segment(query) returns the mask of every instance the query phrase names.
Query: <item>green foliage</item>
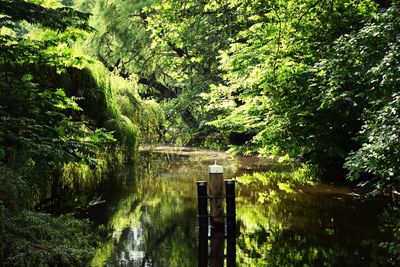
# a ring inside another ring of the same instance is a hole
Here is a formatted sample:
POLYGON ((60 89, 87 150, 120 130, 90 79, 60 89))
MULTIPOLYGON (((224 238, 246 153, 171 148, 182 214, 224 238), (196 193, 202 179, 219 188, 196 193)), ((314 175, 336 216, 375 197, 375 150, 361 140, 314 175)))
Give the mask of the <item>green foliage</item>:
POLYGON ((392 229, 389 233, 393 241, 389 242, 383 242, 379 243, 379 246, 387 251, 390 256, 387 261, 393 266, 397 266, 400 262, 400 211, 399 207, 391 207, 393 208, 386 209, 380 217, 384 224, 384 227, 380 227, 382 232, 388 232, 388 229, 392 229))
MULTIPOLYGON (((397 90, 397 42, 396 35, 398 11, 396 0, 390 9, 379 10, 376 1, 347 0, 333 1, 282 1, 187 1, 175 0, 161 1, 75 1, 76 6, 82 11, 94 13, 89 24, 96 29, 85 43, 88 51, 116 74, 135 81, 135 90, 143 96, 160 101, 164 113, 147 111, 134 116, 133 96, 125 90, 120 90, 107 100, 111 112, 107 116, 107 127, 116 131, 117 139, 127 142, 122 136, 143 132, 151 132, 147 139, 186 145, 204 145, 223 149, 230 142, 232 152, 242 154, 287 155, 318 166, 322 169, 341 169, 347 157, 352 179, 364 171, 383 178, 382 169, 390 169, 398 154, 392 151, 381 158, 392 158, 379 172, 372 161, 366 161, 368 135, 374 135, 371 126, 377 115, 392 99, 397 90), (145 117, 152 113, 152 127, 142 126, 144 122, 133 119, 145 117), (154 137, 159 134, 163 140, 154 137), (125 132, 119 137, 118 132, 125 132)), ((382 136, 393 135, 394 131, 388 131, 382 136)))
MULTIPOLYGON (((376 20, 367 25, 356 32, 338 38, 327 51, 324 58, 314 65, 310 82, 310 92, 314 92, 313 99, 318 105, 310 110, 315 114, 310 117, 310 122, 319 122, 325 128, 318 131, 320 141, 316 143, 320 148, 329 144, 331 154, 343 160, 347 156, 345 167, 350 171, 349 175, 350 179, 355 180, 363 173, 368 173, 378 178, 381 183, 394 183, 398 178, 397 162, 398 158, 396 134, 398 134, 396 128, 398 117, 396 113, 398 109, 398 81, 399 73, 397 67, 399 63, 397 34, 399 10, 396 1, 391 8, 377 15, 376 20)), ((315 147, 314 152, 319 150, 315 147)))
POLYGON ((13 162, 18 161, 23 162, 30 158, 39 161, 45 161, 49 164, 61 164, 65 162, 83 160, 90 164, 93 163, 93 159, 94 151, 98 149, 101 144, 113 141, 112 135, 101 130, 91 131, 84 123, 72 121, 65 111, 72 110, 80 110, 79 106, 72 98, 68 98, 62 89, 56 89, 55 91, 45 90, 40 90, 29 75, 24 75, 19 82, 14 80, 10 87, 2 87, 0 104, 1 106, 0 113, 2 120, 0 126, 1 130, 0 139, 4 148, 4 157, 9 162, 13 162))
POLYGON ((374 4, 370 1, 321 1, 317 2, 311 1, 272 1, 267 4, 258 1, 252 3, 248 9, 246 3, 238 2, 235 7, 243 13, 242 17, 249 25, 234 36, 229 48, 221 52, 220 59, 221 68, 226 72, 223 77, 226 82, 215 86, 208 96, 212 108, 220 111, 220 115, 211 124, 228 133, 234 132, 251 134, 253 138, 246 144, 248 152, 287 154, 314 162, 328 162, 337 157, 344 157, 342 144, 335 137, 342 139, 343 135, 335 133, 341 124, 336 125, 335 118, 338 114, 319 110, 318 93, 312 85, 310 70, 334 40, 343 34, 360 28, 365 22, 371 20, 375 11, 374 4))
MULTIPOLYGON (((57 217, 32 211, 34 207, 46 208, 57 207, 61 201, 64 205, 58 212, 79 208, 83 211, 96 196, 89 190, 106 184, 105 178, 132 158, 138 147, 139 133, 143 134, 144 140, 154 140, 160 122, 163 118, 158 105, 152 101, 141 101, 138 92, 138 82, 135 76, 124 79, 115 72, 111 73, 106 67, 84 54, 78 42, 92 30, 88 23, 89 15, 62 6, 58 1, 0 1, 0 184, 0 260, 4 266, 86 266, 92 256, 98 237, 90 223, 64 215, 57 217)), ((113 182, 119 181, 120 177, 113 177, 113 182)))
POLYGON ((400 109, 400 94, 396 92, 393 96, 393 100, 381 109, 371 114, 360 132, 360 140, 362 144, 361 148, 357 150, 348 157, 345 166, 349 171, 349 177, 352 181, 358 179, 361 173, 368 173, 372 174, 385 184, 400 184, 400 169, 399 165, 400 161, 400 123, 399 119, 400 109))
POLYGON ((349 171, 349 178, 355 180, 363 173, 368 173, 380 179, 383 184, 392 183, 399 184, 399 170, 397 166, 399 161, 398 141, 399 129, 398 117, 399 107, 398 78, 400 74, 398 70, 399 58, 399 43, 396 37, 400 22, 398 18, 399 12, 399 7, 396 1, 391 8, 379 15, 376 22, 365 27, 356 34, 351 35, 339 40, 335 47, 336 56, 340 53, 348 64, 341 64, 333 74, 337 73, 343 77, 339 85, 335 78, 329 79, 331 83, 338 84, 328 92, 332 97, 326 99, 325 103, 340 102, 346 101, 354 107, 355 115, 362 118, 362 126, 357 134, 357 140, 361 147, 353 151, 347 159, 345 166, 349 171), (353 90, 342 90, 349 87, 353 90))
MULTIPOLYGON (((0 77, 1 86, 0 95, 0 158, 2 162, 13 167, 29 165, 33 177, 38 169, 47 174, 40 174, 40 178, 36 181, 31 177, 32 184, 50 185, 49 171, 60 170, 66 164, 96 166, 103 155, 100 151, 117 140, 127 153, 125 159, 130 158, 137 150, 140 131, 147 140, 154 140, 160 121, 163 117, 156 103, 149 101, 145 103, 140 100, 136 78, 124 79, 115 73, 111 73, 100 62, 92 60, 83 54, 76 41, 85 36, 84 30, 90 30, 87 19, 89 15, 66 8, 51 9, 43 6, 61 6, 53 1, 38 1, 42 6, 24 1, 17 2, 9 1, 2 1, 0 6, 4 16, 2 20, 4 24, 0 34, 0 67, 3 71, 0 77), (113 132, 114 137, 101 126, 113 132), (45 13, 49 16, 39 17, 45 13)), ((56 185, 60 179, 55 178, 56 185)))
POLYGON ((65 162, 83 160, 90 164, 94 163, 93 156, 99 145, 112 142, 114 138, 103 130, 91 130, 84 121, 74 119, 71 114, 80 110, 74 98, 67 97, 63 89, 49 86, 36 70, 43 70, 54 68, 59 72, 81 61, 81 56, 75 54, 73 50, 69 45, 77 38, 77 31, 88 28, 87 15, 66 8, 60 11, 47 9, 37 5, 24 2, 2 1, 0 5, 4 23, 0 38, 0 67, 3 71, 0 77, 1 86, 0 99, 0 142, 4 161, 10 164, 16 162, 23 163, 30 159, 47 164, 61 164, 65 162), (48 20, 38 16, 45 12, 49 12, 48 20), (47 27, 48 23, 52 25, 52 29, 39 27, 36 23, 47 27), (25 10, 17 13, 18 10, 25 10))
MULTIPOLYGON (((208 91, 209 85, 214 82, 220 80, 217 60, 218 50, 226 46, 229 37, 228 32, 234 31, 234 25, 229 24, 229 18, 222 7, 215 11, 209 10, 208 4, 204 2, 170 1, 132 1, 128 4, 126 1, 114 0, 112 1, 100 1, 90 4, 80 1, 76 1, 77 7, 84 11, 94 13, 90 23, 97 30, 88 41, 88 50, 110 69, 125 77, 133 76, 138 78, 141 96, 161 100, 167 121, 166 126, 160 129, 161 135, 165 138, 164 142, 174 142, 182 144, 198 144, 205 143, 213 145, 209 142, 203 142, 208 135, 213 138, 217 137, 214 130, 205 123, 214 115, 204 112, 205 102, 200 93, 208 91)), ((219 137, 220 142, 225 139, 219 137)))
MULTIPOLYGON (((89 74, 92 78, 93 85, 96 89, 96 94, 101 94, 104 99, 104 110, 105 114, 102 123, 106 128, 114 132, 115 135, 122 145, 126 146, 128 153, 133 153, 136 149, 138 145, 138 139, 139 127, 133 122, 137 119, 134 113, 134 110, 142 108, 135 89, 135 85, 134 81, 128 81, 119 76, 109 72, 100 62, 94 62, 85 66, 87 67, 89 74)), ((92 106, 93 112, 95 113, 98 107, 92 106)), ((84 84, 83 87, 89 86, 84 84)))
MULTIPOLYGON (((2 166, 0 169, 0 182, 2 185, 0 189, 0 260, 3 266, 83 266, 89 261, 93 254, 95 246, 99 240, 97 233, 94 231, 93 226, 86 221, 75 219, 71 216, 65 215, 56 218, 48 214, 25 211, 23 210, 31 210, 37 199, 37 188, 31 188, 35 185, 28 176, 19 174, 12 170, 2 166)), ((33 172, 26 170, 30 177, 33 172)))
POLYGON ((1 209, 4 209, 3 212, 7 211, 12 213, 27 209, 31 209, 34 204, 34 198, 33 189, 25 177, 4 166, 0 166, 0 181, 1 185, 0 192, 0 199, 1 209))
POLYGON ((38 4, 39 3, 44 1, 22 1, 2 0, 0 3, 0 12, 4 15, 0 21, 0 26, 12 27, 17 23, 21 21, 25 21, 31 24, 39 24, 47 28, 64 31, 69 27, 73 27, 85 30, 91 30, 88 24, 88 20, 89 14, 79 12, 71 8, 61 7, 56 9, 52 8, 46 8, 38 4))
POLYGON ((94 62, 85 65, 86 75, 90 76, 90 81, 84 82, 80 85, 83 88, 95 88, 93 95, 100 95, 100 97, 89 96, 85 91, 81 93, 84 98, 92 99, 92 103, 86 103, 85 105, 88 112, 96 117, 101 117, 98 123, 114 133, 120 144, 126 147, 128 153, 134 154, 139 144, 139 137, 143 143, 150 143, 158 140, 160 124, 165 119, 158 104, 153 101, 144 101, 139 98, 137 81, 133 76, 129 79, 125 79, 121 77, 116 73, 111 73, 99 62, 94 62), (104 105, 104 114, 99 116, 98 111, 98 106, 93 99, 101 98, 100 105, 104 105))
MULTIPOLYGON (((96 166, 100 150, 115 141, 111 133, 94 125, 84 115, 78 103, 81 99, 70 95, 73 90, 64 90, 68 84, 57 85, 57 80, 74 68, 81 68, 86 59, 75 46, 76 40, 84 36, 84 30, 90 29, 87 22, 88 15, 67 8, 53 9, 25 1, 0 1, 1 27, 0 36, 0 181, 2 185, 0 192, 0 261, 6 266, 83 266, 89 261, 97 236, 88 223, 74 219, 70 216, 55 217, 29 211, 44 197, 49 185, 58 185, 59 176, 52 180, 50 173, 60 169, 67 163, 77 162, 89 166, 96 166)), ((35 1, 42 4, 50 4, 49 1, 35 1)))
POLYGON ((397 1, 390 8, 377 13, 376 4, 371 1, 336 1, 331 3, 307 1, 298 1, 291 3, 284 1, 272 1, 268 4, 255 2, 248 6, 239 1, 235 6, 239 12, 243 12, 250 26, 239 31, 232 39, 229 48, 220 52, 220 67, 225 71, 224 82, 211 87, 212 91, 204 96, 210 104, 207 111, 217 113, 216 119, 207 123, 228 134, 236 133, 249 134, 253 137, 243 145, 232 147, 232 151, 244 154, 253 153, 287 155, 317 164, 324 169, 339 169, 347 159, 345 167, 350 170, 350 178, 354 180, 362 173, 369 173, 391 184, 398 178, 398 122, 398 49, 397 30, 399 26, 397 1))
POLYGON ((84 266, 89 261, 93 254, 98 238, 91 229, 92 226, 86 221, 78 220, 68 215, 63 215, 56 218, 48 214, 29 212, 24 212, 6 221, 4 231, 2 231, 2 237, 5 241, 1 259, 3 266, 84 266))

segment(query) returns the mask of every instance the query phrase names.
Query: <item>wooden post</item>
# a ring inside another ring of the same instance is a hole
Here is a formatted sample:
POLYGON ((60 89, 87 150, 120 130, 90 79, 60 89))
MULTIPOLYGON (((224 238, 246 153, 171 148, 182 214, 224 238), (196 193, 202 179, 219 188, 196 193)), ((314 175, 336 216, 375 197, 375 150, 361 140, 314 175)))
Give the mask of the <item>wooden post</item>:
POLYGON ((226 203, 226 210, 227 232, 227 236, 235 236, 236 228, 236 213, 235 192, 235 180, 231 179, 229 180, 225 180, 226 203))
POLYGON ((226 213, 227 235, 227 267, 232 267, 236 266, 236 214, 235 191, 235 180, 231 179, 229 180, 225 180, 226 207, 226 213))
POLYGON ((198 245, 199 245, 198 250, 198 267, 207 267, 208 265, 208 232, 205 231, 200 228, 199 231, 199 237, 198 235, 199 240, 198 245))
POLYGON ((225 238, 223 230, 219 232, 214 232, 211 237, 210 252, 210 257, 209 264, 210 262, 210 267, 224 267, 224 262, 225 258, 224 256, 225 238))
POLYGON ((228 236, 227 239, 227 267, 235 267, 236 265, 236 236, 228 236))
POLYGON ((198 207, 199 229, 199 239, 198 258, 199 262, 198 263, 198 267, 208 267, 208 224, 209 226, 208 219, 208 206, 207 185, 206 181, 197 181, 198 203, 198 207))
POLYGON ((197 182, 198 202, 198 208, 199 228, 199 232, 208 234, 208 210, 207 205, 208 207, 207 190, 207 182, 205 181, 199 181, 197 182))
POLYGON ((224 207, 223 202, 224 198, 223 191, 223 167, 215 164, 216 165, 210 165, 209 168, 210 192, 210 200, 211 220, 211 224, 213 232, 219 232, 224 231, 224 207))

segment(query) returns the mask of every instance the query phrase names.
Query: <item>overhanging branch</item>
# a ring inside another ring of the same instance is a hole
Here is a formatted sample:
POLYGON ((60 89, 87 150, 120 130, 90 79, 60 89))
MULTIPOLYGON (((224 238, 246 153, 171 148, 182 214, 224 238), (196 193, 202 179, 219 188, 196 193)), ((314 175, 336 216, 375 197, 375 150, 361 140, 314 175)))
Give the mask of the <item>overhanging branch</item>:
MULTIPOLYGON (((151 78, 150 78, 139 76, 138 83, 144 85, 151 87, 157 90, 163 99, 173 98, 177 96, 177 88, 172 88, 168 87, 162 83, 157 81, 155 77, 151 78)), ((119 76, 124 77, 122 78, 128 79, 130 75, 128 73, 121 71, 118 67, 118 63, 114 66, 108 63, 106 59, 99 53, 98 53, 97 57, 100 62, 111 72, 118 70, 118 72, 119 76)))

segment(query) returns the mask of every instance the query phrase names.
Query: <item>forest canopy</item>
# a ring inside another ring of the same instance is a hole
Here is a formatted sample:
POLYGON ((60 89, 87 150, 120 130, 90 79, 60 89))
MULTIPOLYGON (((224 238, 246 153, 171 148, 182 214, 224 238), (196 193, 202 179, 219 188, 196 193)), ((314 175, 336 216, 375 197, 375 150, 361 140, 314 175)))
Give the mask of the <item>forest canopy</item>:
POLYGON ((109 70, 116 71, 123 77, 136 77, 140 86, 140 96, 158 101, 163 109, 166 120, 160 129, 164 142, 220 148, 229 148, 232 152, 246 155, 253 154, 286 156, 315 165, 326 171, 346 169, 351 180, 370 176, 389 183, 397 183, 399 175, 397 168, 398 156, 397 98, 398 87, 397 52, 398 2, 379 1, 313 0, 291 1, 276 0, 270 1, 133 1, 78 1, 74 4, 79 10, 92 13, 90 24, 96 30, 86 42, 89 53, 98 58, 109 70))

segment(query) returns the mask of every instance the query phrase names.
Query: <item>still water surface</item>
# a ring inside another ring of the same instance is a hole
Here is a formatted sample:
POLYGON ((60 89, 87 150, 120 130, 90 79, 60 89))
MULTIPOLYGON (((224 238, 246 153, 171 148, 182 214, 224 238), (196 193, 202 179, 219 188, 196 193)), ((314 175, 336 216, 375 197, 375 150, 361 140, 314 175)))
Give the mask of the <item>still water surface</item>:
MULTIPOLYGON (((383 227, 382 214, 388 205, 385 201, 377 199, 372 200, 362 197, 362 193, 348 186, 323 184, 317 186, 303 185, 290 185, 268 181, 254 181, 247 179, 241 179, 236 188, 237 204, 236 266, 390 266, 386 252, 378 244, 390 237, 383 227)), ((179 149, 172 150, 166 148, 153 151, 141 151, 137 165, 128 170, 128 177, 125 181, 124 190, 109 188, 107 201, 93 207, 88 213, 96 223, 106 225, 113 230, 112 237, 97 248, 92 264, 98 266, 201 266, 206 255, 199 255, 196 181, 208 179, 207 166, 216 162, 224 167, 224 178, 235 178, 258 171, 279 170, 280 164, 254 157, 229 157, 223 153, 199 150, 179 149)), ((221 261, 209 259, 209 266, 217 266, 221 261)), ((208 249, 209 256, 215 254, 212 250, 208 249)), ((282 166, 282 172, 286 172, 288 167, 282 166)))

